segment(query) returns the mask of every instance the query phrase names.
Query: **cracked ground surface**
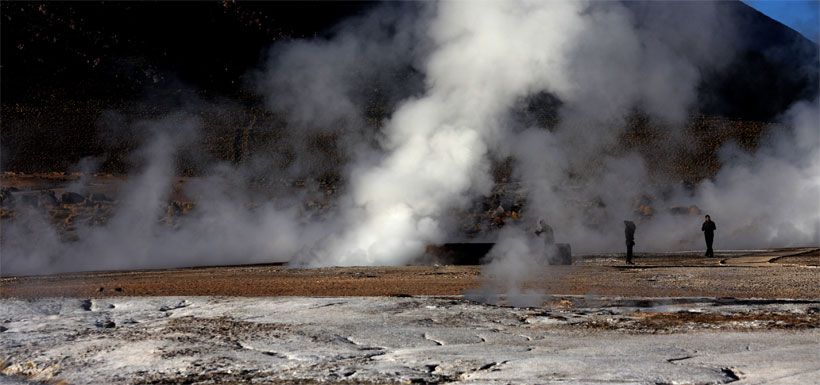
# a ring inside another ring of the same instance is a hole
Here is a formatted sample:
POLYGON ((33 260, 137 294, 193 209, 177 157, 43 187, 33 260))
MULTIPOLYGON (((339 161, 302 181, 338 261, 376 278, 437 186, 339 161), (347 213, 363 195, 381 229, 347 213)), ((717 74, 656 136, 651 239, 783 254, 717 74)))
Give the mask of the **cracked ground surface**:
POLYGON ((5 299, 0 304, 4 330, 0 336, 5 381, 41 381, 73 383, 353 383, 557 383, 566 384, 611 383, 688 384, 755 383, 811 383, 820 369, 816 356, 820 349, 820 300, 752 300, 696 298, 618 298, 583 296, 550 296, 540 307, 516 308, 483 304, 456 297, 289 297, 267 298, 214 297, 114 297, 91 299, 5 299))
POLYGON ((526 284, 537 293, 526 301, 535 307, 509 307, 504 296, 493 298, 496 305, 470 301, 481 282, 480 266, 424 266, 357 268, 292 269, 282 266, 250 266, 144 271, 79 273, 49 276, 0 278, 0 384, 38 383, 91 384, 217 384, 250 383, 291 384, 337 383, 342 384, 444 383, 483 384, 591 384, 801 384, 814 383, 820 371, 820 274, 817 248, 725 253, 711 260, 688 253, 641 255, 636 266, 625 266, 617 254, 579 258, 573 266, 549 266, 538 281, 526 284))

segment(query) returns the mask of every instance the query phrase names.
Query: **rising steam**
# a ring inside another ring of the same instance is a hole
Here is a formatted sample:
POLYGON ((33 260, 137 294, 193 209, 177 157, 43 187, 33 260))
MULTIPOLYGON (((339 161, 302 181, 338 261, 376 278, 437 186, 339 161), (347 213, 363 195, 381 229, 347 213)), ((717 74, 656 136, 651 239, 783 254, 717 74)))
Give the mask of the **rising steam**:
MULTIPOLYGON (((62 241, 43 215, 34 210, 3 226, 2 267, 3 275, 73 270, 284 261, 313 266, 406 264, 424 253, 426 246, 454 238, 460 229, 449 218, 455 210, 466 210, 493 190, 492 160, 510 157, 528 199, 522 223, 545 219, 554 227, 556 240, 572 244, 573 252, 622 250, 622 220, 634 218, 634 201, 642 196, 653 196, 657 207, 697 205, 717 222, 717 248, 752 248, 820 244, 820 123, 817 99, 793 105, 754 154, 728 144, 722 150, 721 172, 691 189, 651 174, 651 165, 636 151, 617 147, 630 116, 639 111, 669 130, 668 149, 688 145, 683 129, 694 112, 702 72, 721 68, 732 59, 733 28, 716 22, 717 9, 710 2, 649 7, 612 2, 548 1, 443 1, 434 3, 387 4, 339 25, 330 38, 295 41, 274 46, 264 68, 253 76, 271 111, 286 119, 287 131, 280 141, 288 145, 294 159, 281 163, 274 148, 239 166, 209 161, 206 176, 188 186, 187 193, 197 201, 197 210, 171 224, 156 221, 168 203, 179 149, 193 142, 202 125, 186 113, 133 124, 145 126, 140 170, 123 186, 116 212, 105 226, 81 226, 76 241, 62 241), (308 193, 284 188, 263 194, 248 188, 248 174, 267 173, 270 179, 309 179, 329 170, 341 175, 344 184, 322 215, 307 215, 302 204, 308 193), (547 125, 515 117, 525 103, 544 94, 554 99, 554 122, 547 125), (331 137, 342 156, 332 159, 311 149, 309 141, 317 135, 331 137), (375 102, 384 108, 378 115, 370 111, 375 102)), ((674 215, 662 210, 638 222, 637 249, 662 250, 700 247, 699 217, 674 215)), ((499 274, 520 277, 540 262, 524 227, 513 227, 497 234, 499 242, 492 255, 499 274)))

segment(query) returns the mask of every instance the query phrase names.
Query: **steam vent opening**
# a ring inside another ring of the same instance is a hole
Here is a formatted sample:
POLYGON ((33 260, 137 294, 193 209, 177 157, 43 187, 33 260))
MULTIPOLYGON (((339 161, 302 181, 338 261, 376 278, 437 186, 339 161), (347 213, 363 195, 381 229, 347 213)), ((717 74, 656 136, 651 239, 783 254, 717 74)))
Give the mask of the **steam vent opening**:
POLYGON ((428 256, 432 259, 424 262, 431 263, 461 265, 477 265, 487 262, 486 257, 489 252, 493 247, 495 243, 479 243, 462 242, 460 243, 448 243, 438 246, 428 246, 425 258, 428 256))
MULTIPOLYGON (((456 242, 454 243, 448 243, 438 246, 432 245, 427 247, 425 255, 415 262, 419 264, 455 265, 459 266, 466 265, 477 265, 489 263, 492 257, 488 255, 495 245, 495 243, 481 242, 456 242)), ((572 264, 571 245, 564 243, 558 243, 546 251, 544 256, 548 264, 553 265, 568 265, 572 264)))

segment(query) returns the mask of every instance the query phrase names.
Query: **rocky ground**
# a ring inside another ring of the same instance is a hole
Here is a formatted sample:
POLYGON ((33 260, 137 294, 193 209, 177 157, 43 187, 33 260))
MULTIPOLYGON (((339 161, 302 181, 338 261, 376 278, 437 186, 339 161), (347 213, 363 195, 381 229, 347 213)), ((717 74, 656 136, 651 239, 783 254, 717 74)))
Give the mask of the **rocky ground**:
POLYGON ((820 348, 820 305, 819 301, 688 298, 619 298, 592 296, 550 296, 540 308, 514 308, 482 304, 458 297, 187 297, 121 297, 92 299, 58 298, 32 300, 6 299, 0 305, 4 317, 0 342, 4 357, 2 371, 6 381, 47 381, 53 383, 211 384, 216 383, 345 383, 482 383, 487 384, 532 383, 590 384, 597 383, 696 384, 750 383, 812 383, 820 369, 816 356, 820 348))
MULTIPOLYGON (((0 384, 40 383, 91 384, 364 383, 381 384, 404 383, 550 383, 573 384, 606 383, 687 384, 750 383, 811 383, 820 371, 816 357, 820 351, 820 249, 815 247, 717 252, 716 258, 703 258, 699 252, 639 253, 634 266, 624 264, 622 254, 576 255, 569 266, 545 266, 520 282, 517 293, 505 293, 482 266, 425 265, 393 267, 342 267, 306 269, 283 265, 217 266, 158 270, 89 272, 34 276, 0 276, 0 384)), ((71 242, 78 226, 102 226, 115 208, 122 178, 106 175, 38 174, 3 174, 0 215, 5 224, 26 209, 46 213, 65 241, 71 242), (73 186, 85 186, 85 191, 72 190, 73 186)), ((186 177, 174 181, 167 213, 156 220, 173 226, 174 218, 196 208, 183 194, 186 177)), ((651 200, 635 202, 642 215, 652 215, 651 200)), ((697 215, 697 208, 679 208, 683 215, 697 215)), ((475 222, 488 220, 478 208, 475 222)))
MULTIPOLYGON (((28 214, 36 213, 47 219, 63 240, 69 242, 77 239, 77 228, 81 226, 90 227, 105 225, 114 213, 118 200, 119 193, 126 178, 109 174, 51 173, 29 174, 6 172, 0 176, 0 221, 4 224, 13 222, 28 214)), ((173 224, 174 218, 190 211, 193 207, 193 203, 182 195, 181 191, 184 179, 174 180, 172 193, 164 214, 157 218, 158 222, 173 224)), ((0 233, 0 237, 5 237, 6 233, 0 233)))
MULTIPOLYGON (((23 298, 58 297, 97 298, 116 296, 216 295, 221 296, 390 296, 413 295, 462 295, 482 286, 482 266, 337 267, 312 269, 293 268, 285 265, 256 265, 137 271, 117 271, 76 273, 41 276, 0 277, 0 298, 23 298)), ((820 286, 816 285, 820 277, 820 253, 817 248, 796 248, 767 251, 719 251, 716 258, 705 258, 696 253, 638 254, 634 266, 624 264, 622 255, 598 255, 576 256, 572 266, 546 266, 521 285, 528 289, 549 294, 580 295, 692 297, 697 296, 718 297, 820 299, 820 286)))
POLYGON ((498 292, 488 297, 480 266, 429 266, 299 269, 270 265, 117 272, 99 272, 0 278, 0 383, 131 383, 135 384, 316 383, 474 383, 487 384, 530 383, 751 384, 812 383, 820 370, 816 357, 820 349, 820 292, 817 247, 747 252, 722 252, 713 260, 690 253, 639 255, 637 266, 625 266, 620 255, 577 256, 573 266, 551 266, 526 285, 530 307, 512 307, 510 298, 498 292))

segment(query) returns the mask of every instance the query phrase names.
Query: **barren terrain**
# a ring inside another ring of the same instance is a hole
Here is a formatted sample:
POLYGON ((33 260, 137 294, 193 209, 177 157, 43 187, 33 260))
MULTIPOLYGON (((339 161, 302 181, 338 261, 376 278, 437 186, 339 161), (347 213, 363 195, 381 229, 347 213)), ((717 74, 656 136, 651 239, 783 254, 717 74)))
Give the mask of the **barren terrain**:
MULTIPOLYGON (((0 384, 45 383, 89 384, 108 383, 153 384, 313 383, 372 384, 415 383, 507 384, 512 383, 637 383, 642 384, 811 383, 820 370, 816 358, 820 348, 820 247, 761 250, 717 250, 715 259, 702 257, 702 250, 636 254, 636 265, 625 265, 623 254, 574 255, 572 265, 540 267, 512 293, 503 277, 494 279, 487 266, 426 264, 408 266, 303 268, 282 263, 144 270, 101 271, 24 276, 0 272, 0 384)), ((80 175, 5 175, 16 187, 3 190, 3 221, 14 221, 19 207, 33 207, 47 212, 65 240, 71 243, 77 225, 104 225, 116 201, 119 177, 95 175, 88 196, 78 196, 62 187, 80 175)), ((156 220, 170 225, 193 206, 181 192, 185 179, 177 179, 166 215, 156 220)))
MULTIPOLYGON (((336 267, 312 269, 294 268, 283 265, 257 265, 251 266, 209 267, 159 270, 94 272, 22 277, 0 277, 0 298, 146 296, 189 295, 242 296, 386 296, 409 295, 462 295, 481 286, 481 266, 336 267)), ((572 266, 547 266, 534 275, 536 279, 526 283, 526 287, 545 293, 568 295, 646 296, 703 296, 718 297, 820 299, 820 286, 816 284, 820 278, 820 254, 816 247, 752 252, 718 252, 715 258, 705 258, 696 253, 638 254, 635 266, 624 265, 621 255, 577 256, 572 266)))
POLYGON ((541 383, 579 384, 600 383, 635 384, 714 384, 811 383, 820 367, 816 359, 820 346, 820 301, 683 298, 617 298, 593 296, 548 296, 543 307, 515 308, 478 303, 458 297, 216 297, 111 297, 94 299, 48 298, 34 300, 6 299, 0 302, 4 319, 0 343, 4 361, 0 383, 47 381, 54 383, 199 384, 265 383, 270 384, 312 383, 369 384, 416 383, 508 384, 541 383))
POLYGON ((442 383, 498 384, 515 383, 764 384, 809 384, 820 369, 816 357, 820 347, 820 292, 817 247, 720 253, 712 260, 693 252, 638 255, 636 267, 624 265, 620 255, 575 256, 574 266, 546 266, 519 296, 529 297, 532 307, 511 307, 505 293, 487 294, 481 266, 346 267, 306 269, 277 265, 210 267, 162 270, 96 272, 1 278, 0 383, 175 383, 200 384, 255 383, 339 383, 343 384, 442 383))

